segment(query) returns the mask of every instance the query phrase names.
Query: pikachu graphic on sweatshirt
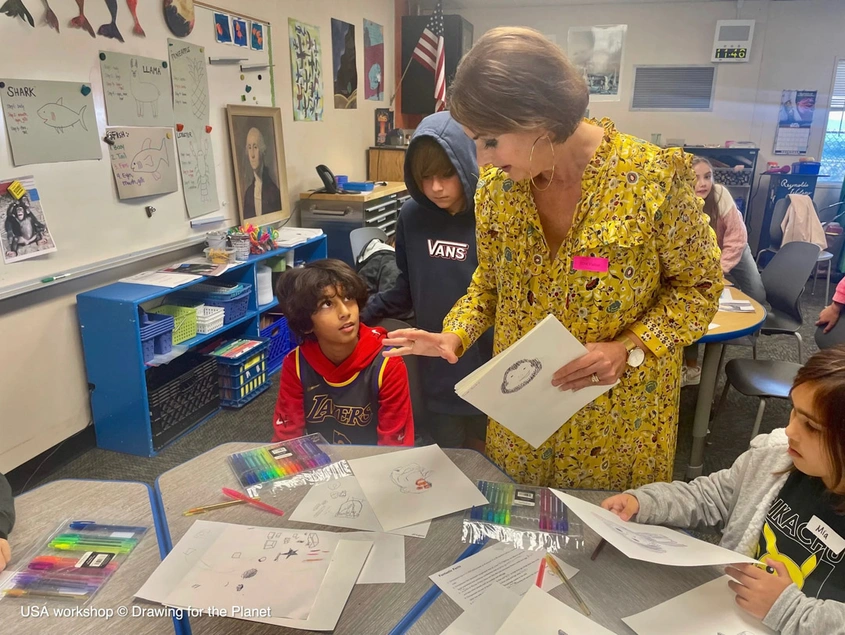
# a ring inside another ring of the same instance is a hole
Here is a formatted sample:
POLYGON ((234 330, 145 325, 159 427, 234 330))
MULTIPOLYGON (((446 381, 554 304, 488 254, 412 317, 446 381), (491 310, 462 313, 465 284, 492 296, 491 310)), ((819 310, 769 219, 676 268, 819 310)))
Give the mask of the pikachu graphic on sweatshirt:
POLYGON ((769 559, 783 563, 786 567, 792 581, 800 589, 802 589, 806 580, 818 566, 819 562, 815 553, 805 560, 800 566, 788 556, 779 552, 777 544, 777 538, 767 522, 763 526, 763 533, 766 545, 766 552, 759 556, 758 559, 763 565, 769 559))

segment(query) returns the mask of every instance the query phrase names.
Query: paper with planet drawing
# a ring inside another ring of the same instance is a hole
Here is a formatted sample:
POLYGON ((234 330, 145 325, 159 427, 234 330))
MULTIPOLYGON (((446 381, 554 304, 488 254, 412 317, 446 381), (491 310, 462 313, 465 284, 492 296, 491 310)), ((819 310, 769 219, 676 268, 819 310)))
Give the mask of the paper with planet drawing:
POLYGON ((456 384, 455 390, 458 395, 536 448, 540 446, 577 412, 613 387, 610 385, 589 386, 576 391, 561 391, 551 383, 554 373, 563 366, 585 355, 587 350, 554 315, 549 315, 511 346, 456 384))
POLYGON ((173 192, 177 191, 178 187, 175 151, 171 128, 147 128, 113 127, 107 129, 107 135, 113 143, 109 147, 111 163, 117 187, 118 195, 121 200, 173 192))
POLYGON ((15 167, 29 164, 102 159, 102 153, 91 87, 89 83, 38 80, 0 79, 0 96, 15 167))

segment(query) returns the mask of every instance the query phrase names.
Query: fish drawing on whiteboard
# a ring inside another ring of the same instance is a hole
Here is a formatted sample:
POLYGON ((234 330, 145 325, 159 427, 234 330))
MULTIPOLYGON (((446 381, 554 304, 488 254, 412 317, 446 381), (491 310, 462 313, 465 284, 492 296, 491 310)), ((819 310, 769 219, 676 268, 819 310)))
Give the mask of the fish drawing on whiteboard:
POLYGON ((432 485, 428 478, 432 472, 414 463, 403 467, 399 467, 393 470, 390 474, 391 481, 399 488, 402 493, 420 493, 430 489, 432 485))
POLYGON ((133 158, 131 162, 131 168, 133 172, 140 173, 150 173, 156 181, 162 177, 159 172, 159 168, 162 162, 169 166, 169 162, 167 150, 166 140, 162 139, 160 147, 156 148, 151 147, 151 138, 146 138, 142 144, 142 148, 133 158))
POLYGON ((78 122, 86 132, 88 129, 84 121, 85 113, 87 106, 84 106, 77 112, 63 105, 63 98, 59 98, 56 102, 48 103, 38 109, 37 114, 43 121, 44 124, 55 129, 57 133, 63 133, 65 128, 74 127, 78 122))

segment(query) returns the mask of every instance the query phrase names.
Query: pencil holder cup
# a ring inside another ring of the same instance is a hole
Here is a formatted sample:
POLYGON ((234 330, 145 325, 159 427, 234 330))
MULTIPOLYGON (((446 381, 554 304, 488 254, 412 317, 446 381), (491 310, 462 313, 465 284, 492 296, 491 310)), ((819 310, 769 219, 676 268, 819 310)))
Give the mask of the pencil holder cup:
POLYGON ((206 233, 206 243, 208 248, 220 250, 227 248, 227 236, 226 232, 220 230, 217 230, 206 233))
POLYGON ((250 237, 246 234, 232 234, 228 236, 235 251, 237 261, 244 261, 248 260, 250 253, 250 237))

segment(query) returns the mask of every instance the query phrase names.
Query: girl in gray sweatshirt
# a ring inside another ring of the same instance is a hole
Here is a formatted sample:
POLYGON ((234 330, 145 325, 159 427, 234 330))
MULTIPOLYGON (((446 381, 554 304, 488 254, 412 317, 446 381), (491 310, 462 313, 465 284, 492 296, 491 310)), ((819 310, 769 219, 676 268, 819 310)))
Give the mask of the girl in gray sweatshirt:
POLYGON ((625 520, 694 529, 709 527, 722 531, 721 546, 760 560, 768 569, 746 564, 726 567, 738 606, 763 621, 766 626, 784 635, 845 635, 845 346, 817 352, 798 372, 791 393, 793 408, 788 426, 753 439, 750 449, 739 457, 732 467, 688 482, 655 483, 608 498, 601 505, 625 520))

